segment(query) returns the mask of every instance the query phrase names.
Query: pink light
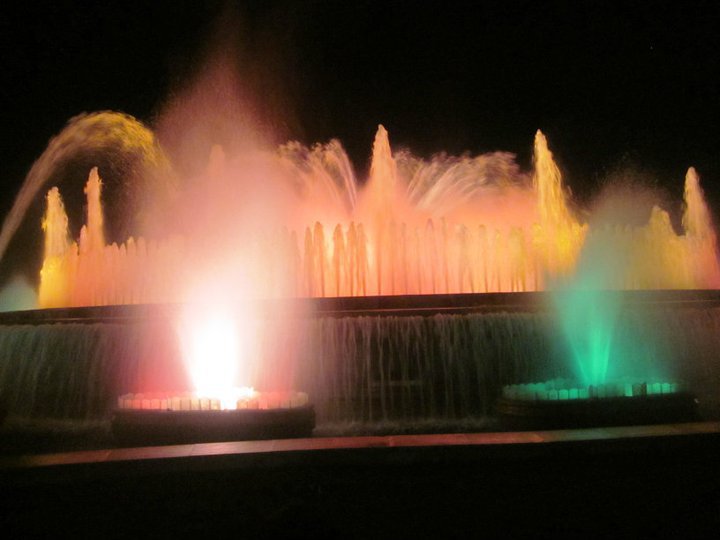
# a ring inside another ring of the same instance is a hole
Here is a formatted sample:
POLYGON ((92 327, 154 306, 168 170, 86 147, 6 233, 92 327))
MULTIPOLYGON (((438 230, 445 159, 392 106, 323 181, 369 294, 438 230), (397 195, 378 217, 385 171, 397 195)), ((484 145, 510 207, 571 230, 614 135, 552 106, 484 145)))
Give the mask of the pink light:
POLYGON ((224 314, 217 314, 206 320, 197 322, 190 331, 190 346, 189 355, 191 377, 198 395, 205 396, 213 396, 221 399, 222 408, 232 408, 232 390, 234 386, 232 382, 237 374, 237 364, 239 360, 239 338, 231 318, 224 314))
POLYGON ((194 389, 194 393, 199 397, 219 400, 222 409, 236 409, 238 401, 248 400, 255 395, 251 381, 252 363, 258 358, 257 345, 258 337, 253 318, 238 308, 230 308, 221 296, 206 290, 200 301, 192 302, 185 305, 179 331, 183 358, 194 389))

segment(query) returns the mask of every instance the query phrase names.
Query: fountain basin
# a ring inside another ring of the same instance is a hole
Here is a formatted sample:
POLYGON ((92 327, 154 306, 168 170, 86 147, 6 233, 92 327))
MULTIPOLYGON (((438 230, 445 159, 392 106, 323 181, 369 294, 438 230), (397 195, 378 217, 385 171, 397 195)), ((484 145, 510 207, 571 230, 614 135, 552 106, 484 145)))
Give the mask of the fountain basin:
POLYGON ((116 442, 122 446, 140 446, 195 443, 240 440, 253 440, 310 437, 315 426, 315 411, 306 394, 297 392, 280 394, 276 393, 260 394, 258 399, 246 401, 243 408, 229 409, 219 409, 219 400, 194 398, 183 396, 160 395, 146 396, 137 394, 121 396, 112 419, 112 432, 116 442))
MULTIPOLYGON (((295 299, 291 311, 313 314, 303 320, 302 343, 293 349, 297 368, 292 385, 307 391, 312 400, 318 423, 432 419, 482 418, 491 413, 503 388, 509 381, 547 380, 567 369, 549 343, 546 293, 510 293, 501 294, 295 299)), ((169 304, 105 306, 0 313, 1 360, 0 397, 9 415, 20 418, 107 421, 118 406, 117 397, 128 392, 187 388, 184 366, 178 360, 176 320, 181 307, 169 304)), ((657 349, 672 355, 665 380, 682 380, 698 398, 703 419, 720 419, 720 366, 716 354, 720 347, 720 291, 611 291, 627 306, 617 327, 627 335, 656 329, 657 349), (648 318, 639 324, 635 313, 645 313, 648 318)), ((260 352, 270 358, 284 358, 288 349, 280 333, 268 332, 260 352)), ((287 317, 289 309, 269 301, 263 311, 270 329, 276 316, 287 317)), ((273 389, 273 376, 266 375, 258 385, 273 389)), ((272 364, 264 368, 271 375, 283 367, 272 364)))
POLYGON ((512 429, 568 429, 611 426, 661 424, 668 423, 691 422, 700 420, 697 397, 676 383, 619 383, 581 388, 552 388, 568 385, 556 385, 551 381, 547 383, 505 386, 502 395, 496 402, 495 409, 503 424, 512 429))

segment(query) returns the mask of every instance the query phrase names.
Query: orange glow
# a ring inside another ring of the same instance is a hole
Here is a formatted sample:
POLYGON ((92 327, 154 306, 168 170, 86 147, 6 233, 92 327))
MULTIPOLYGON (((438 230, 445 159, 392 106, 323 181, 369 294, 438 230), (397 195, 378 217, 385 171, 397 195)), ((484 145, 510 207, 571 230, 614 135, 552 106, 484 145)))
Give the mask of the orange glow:
POLYGON ((53 187, 47 194, 47 209, 42 225, 45 234, 44 257, 42 268, 40 272, 41 278, 39 293, 39 305, 43 307, 60 307, 69 305, 68 291, 69 287, 67 281, 70 273, 66 267, 70 246, 68 230, 68 219, 58 189, 53 187))
POLYGON ((94 168, 87 185, 88 219, 76 245, 67 240, 67 219, 57 190, 51 190, 43 226, 46 237, 45 259, 41 273, 40 306, 45 307, 189 301, 187 292, 203 272, 213 276, 221 266, 229 284, 243 280, 246 292, 234 298, 301 297, 525 291, 546 289, 546 283, 571 278, 587 237, 607 237, 627 264, 614 269, 613 288, 712 288, 720 284, 714 228, 694 168, 688 171, 685 192, 686 210, 681 234, 675 233, 665 212, 658 208, 645 226, 619 230, 616 226, 595 225, 592 230, 571 212, 569 195, 543 133, 536 132, 532 175, 521 173, 510 154, 496 153, 471 158, 439 156, 428 161, 392 151, 387 131, 380 125, 375 140, 369 181, 361 188, 338 141, 309 150, 296 143, 283 146, 276 152, 253 152, 231 159, 218 147, 213 148, 206 175, 192 182, 164 240, 154 242, 131 238, 119 246, 104 244, 99 178, 94 168))

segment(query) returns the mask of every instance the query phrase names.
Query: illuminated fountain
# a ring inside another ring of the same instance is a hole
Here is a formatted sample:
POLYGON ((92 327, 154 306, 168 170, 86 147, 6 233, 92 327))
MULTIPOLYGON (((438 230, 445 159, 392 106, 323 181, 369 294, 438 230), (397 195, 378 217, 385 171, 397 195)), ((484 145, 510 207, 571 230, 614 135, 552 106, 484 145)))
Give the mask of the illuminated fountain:
POLYGON ((190 392, 167 392, 133 393, 120 396, 112 422, 112 428, 116 441, 125 444, 167 444, 248 439, 265 439, 310 436, 315 426, 315 413, 307 393, 287 390, 259 392, 249 386, 238 387, 236 382, 252 380, 250 359, 259 356, 255 335, 258 330, 250 313, 244 312, 237 306, 224 305, 223 300, 205 289, 203 298, 185 305, 178 330, 178 336, 187 373, 194 389, 190 392))
MULTIPOLYGON (((282 222, 252 223, 252 231, 243 224, 221 231, 227 238, 210 257, 242 258, 241 278, 252 283, 252 295, 257 298, 325 297, 537 291, 547 289, 546 281, 561 282, 573 275, 586 239, 611 245, 604 289, 715 289, 720 283, 714 232, 696 172, 691 167, 685 181, 685 211, 682 234, 675 233, 667 212, 655 206, 648 223, 642 227, 602 226, 589 228, 571 213, 560 174, 541 132, 535 137, 535 166, 531 181, 519 171, 509 155, 500 153, 465 158, 439 157, 427 162, 404 152, 392 154, 387 133, 381 126, 376 135, 369 178, 359 189, 346 155, 337 141, 307 149, 294 142, 279 149, 277 154, 254 156, 272 189, 293 210, 282 222), (312 214, 340 221, 318 221, 312 214)), ((100 178, 94 168, 86 186, 88 217, 76 243, 69 239, 68 220, 57 188, 48 192, 45 222, 45 257, 40 275, 39 300, 40 308, 145 303, 183 302, 198 276, 188 269, 187 260, 209 256, 203 243, 216 240, 191 227, 189 236, 180 230, 154 242, 137 236, 120 244, 104 242, 100 178)), ((216 203, 232 188, 236 166, 216 147, 205 175, 206 189, 212 192, 198 204, 216 203)), ((233 212, 232 204, 217 213, 233 212)))
POLYGON ((648 319, 647 307, 629 305, 627 295, 607 288, 603 277, 607 269, 601 265, 586 266, 587 258, 594 250, 585 249, 574 283, 552 293, 554 302, 553 318, 558 338, 557 353, 568 360, 567 378, 504 386, 496 407, 497 411, 507 424, 515 428, 548 429, 619 425, 635 425, 695 421, 700 418, 696 397, 689 388, 671 379, 678 372, 671 363, 671 354, 658 337, 660 328, 651 328, 644 319, 648 319))
MULTIPOLYGON (((257 297, 306 297, 499 292, 541 290, 546 277, 567 274, 574 266, 586 229, 573 219, 567 207, 560 176, 541 132, 536 135, 536 169, 532 186, 507 155, 498 153, 474 158, 440 158, 426 163, 405 153, 395 158, 390 149, 387 132, 380 126, 375 140, 370 176, 363 190, 359 190, 342 148, 335 142, 309 150, 290 143, 273 156, 263 156, 269 177, 288 198, 290 188, 300 191, 301 198, 293 203, 297 217, 282 224, 260 224, 255 231, 232 238, 230 249, 251 251, 244 254, 257 297), (343 221, 334 224, 308 220, 315 211, 343 221), (499 211, 496 204, 501 203, 512 210, 499 211)), ((69 242, 67 219, 57 190, 48 193, 45 223, 46 255, 41 272, 39 306, 54 307, 184 301, 185 291, 196 277, 184 274, 185 262, 192 257, 198 239, 174 235, 155 243, 131 238, 119 245, 103 243, 99 180, 95 170, 87 183, 88 219, 77 242, 69 242)), ((208 190, 219 184, 222 193, 231 167, 221 150, 215 149, 207 174, 208 190)))
POLYGON ((564 345, 560 353, 570 360, 572 376, 571 380, 554 380, 538 383, 511 385, 504 388, 497 410, 516 425, 552 427, 582 427, 595 425, 636 424, 696 420, 698 416, 696 396, 675 382, 668 382, 667 377, 672 371, 668 364, 667 352, 658 347, 656 336, 639 331, 627 317, 621 318, 622 311, 627 311, 624 297, 616 292, 618 269, 631 268, 635 286, 651 289, 677 288, 679 283, 689 286, 697 280, 714 286, 717 273, 716 238, 707 207, 702 199, 696 172, 692 168, 687 172, 685 188, 686 206, 682 221, 687 233, 682 245, 673 237, 669 216, 655 207, 652 211, 649 223, 641 235, 625 238, 616 231, 606 229, 592 232, 588 237, 571 281, 558 286, 552 293, 558 337, 564 345), (686 252, 696 250, 700 255, 689 265, 681 264, 686 252))
MULTIPOLYGON (((704 329, 715 325, 715 304, 700 314, 677 311, 691 295, 650 293, 652 305, 669 305, 667 313, 603 304, 609 297, 627 297, 635 308, 645 296, 606 290, 665 289, 717 289, 720 282, 714 229, 694 169, 687 171, 682 232, 676 233, 666 211, 654 207, 648 223, 633 227, 581 221, 573 210, 543 133, 536 133, 533 172, 523 173, 509 154, 499 152, 478 156, 418 158, 406 151, 393 152, 384 127, 377 131, 368 179, 359 183, 339 141, 309 148, 291 142, 275 150, 228 156, 217 146, 211 151, 206 171, 191 182, 166 181, 177 188, 169 197, 151 197, 139 235, 117 244, 105 241, 101 175, 93 168, 86 186, 87 218, 76 241, 71 240, 69 220, 58 189, 49 190, 44 221, 45 245, 38 295, 41 317, 69 313, 73 322, 86 316, 100 318, 101 328, 65 325, 64 338, 78 333, 78 343, 88 343, 92 376, 108 370, 99 355, 110 351, 116 371, 102 379, 102 390, 77 404, 39 408, 40 398, 11 389, 17 380, 30 389, 49 368, 45 354, 19 368, 8 351, 19 348, 35 359, 38 346, 31 341, 41 334, 43 351, 56 347, 53 325, 45 325, 28 338, 15 326, 4 329, 8 362, 0 371, 0 382, 14 411, 101 418, 110 410, 181 412, 186 419, 222 408, 263 411, 262 403, 281 404, 267 408, 304 411, 308 394, 322 422, 463 418, 487 415, 502 391, 509 397, 578 395, 630 393, 666 395, 687 370, 682 363, 674 373, 613 373, 612 385, 597 376, 596 356, 559 349, 555 328, 549 331, 547 295, 535 291, 556 290, 558 312, 568 298, 570 313, 589 307, 588 319, 568 319, 584 330, 615 321, 614 328, 629 328, 627 318, 637 317, 647 341, 662 350, 662 326, 684 332, 676 341, 691 343, 692 321, 708 316, 704 329), (248 400, 235 394, 240 387, 254 387, 270 399, 248 400), (602 282, 582 283, 585 268, 603 268, 602 282), (563 359, 576 357, 592 366, 576 370, 563 359), (599 259, 589 260, 596 244, 607 249, 599 259), (560 376, 572 382, 533 383, 560 376)), ((76 134, 106 123, 131 139, 141 133, 146 164, 160 176, 169 168, 150 131, 131 118, 113 113, 98 113, 73 120, 38 161, 46 169, 62 148, 70 152, 76 134)), ((68 396, 91 384, 90 377, 66 367, 69 381, 57 394, 68 396)), ((19 212, 12 212, 0 233, 0 253, 6 248, 19 212)), ((44 186, 38 172, 22 191, 16 207, 44 186)), ((710 355, 692 346, 673 354, 710 355)), ((710 330, 697 343, 715 338, 710 330)), ((630 367, 624 358, 613 366, 630 367)))

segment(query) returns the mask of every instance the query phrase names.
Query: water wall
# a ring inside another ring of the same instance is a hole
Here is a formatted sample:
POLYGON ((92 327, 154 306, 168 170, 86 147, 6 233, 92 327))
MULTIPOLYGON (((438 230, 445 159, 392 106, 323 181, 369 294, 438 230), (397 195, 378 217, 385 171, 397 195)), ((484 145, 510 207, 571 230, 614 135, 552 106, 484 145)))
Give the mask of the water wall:
MULTIPOLYGON (((326 313, 296 320, 301 331, 291 336, 274 334, 272 316, 262 322, 261 362, 257 362, 257 389, 263 390, 268 380, 276 381, 278 371, 290 379, 291 386, 309 392, 321 422, 481 418, 490 413, 503 385, 572 377, 571 366, 563 359, 550 314, 542 305, 532 302, 524 306, 500 306, 463 313, 409 311, 405 314, 357 313, 350 315, 326 313)), ((109 417, 119 395, 130 392, 184 390, 190 388, 179 355, 175 328, 170 317, 148 320, 73 321, 36 324, 5 324, 0 327, 0 396, 11 414, 32 417, 101 419, 109 417)), ((687 384, 698 395, 704 415, 720 414, 720 364, 715 352, 720 349, 720 304, 713 294, 696 293, 667 302, 636 302, 621 309, 617 326, 617 340, 650 343, 650 348, 636 347, 631 356, 621 360, 617 375, 672 377, 687 384)))

